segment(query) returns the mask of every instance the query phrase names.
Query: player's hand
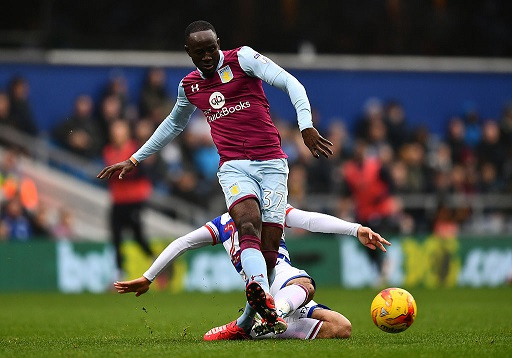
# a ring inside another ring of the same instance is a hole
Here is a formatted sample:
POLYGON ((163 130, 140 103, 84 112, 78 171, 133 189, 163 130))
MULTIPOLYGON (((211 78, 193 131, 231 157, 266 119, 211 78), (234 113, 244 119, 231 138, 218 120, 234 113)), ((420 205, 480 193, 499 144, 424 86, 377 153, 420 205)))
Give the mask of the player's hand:
POLYGON ((303 140, 305 144, 315 158, 319 158, 320 154, 327 158, 334 153, 330 147, 334 145, 328 140, 321 136, 315 128, 311 127, 305 129, 301 132, 303 140))
POLYGON ((134 280, 127 281, 123 281, 119 282, 119 281, 114 282, 114 287, 117 291, 117 292, 122 294, 126 293, 135 292, 137 297, 147 292, 150 288, 151 282, 143 276, 134 280))
POLYGON ((365 246, 373 250, 377 248, 384 252, 387 251, 384 245, 390 246, 392 244, 380 236, 382 235, 375 232, 368 227, 360 226, 358 229, 357 236, 360 242, 365 246))
POLYGON ((120 179, 121 179, 135 167, 133 163, 129 160, 124 160, 126 161, 121 162, 105 167, 97 176, 97 178, 102 179, 106 178, 110 179, 112 175, 118 171, 120 171, 119 178, 120 179))

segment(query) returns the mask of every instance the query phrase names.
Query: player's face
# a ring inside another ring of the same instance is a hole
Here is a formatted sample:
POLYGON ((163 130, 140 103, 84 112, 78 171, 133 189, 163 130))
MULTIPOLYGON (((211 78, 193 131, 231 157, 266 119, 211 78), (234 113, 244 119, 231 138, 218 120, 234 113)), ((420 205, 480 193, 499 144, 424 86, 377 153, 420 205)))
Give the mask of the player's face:
POLYGON ((191 33, 185 46, 187 52, 198 69, 202 72, 205 77, 211 77, 215 72, 220 59, 219 46, 219 40, 214 32, 210 30, 202 31, 191 33))

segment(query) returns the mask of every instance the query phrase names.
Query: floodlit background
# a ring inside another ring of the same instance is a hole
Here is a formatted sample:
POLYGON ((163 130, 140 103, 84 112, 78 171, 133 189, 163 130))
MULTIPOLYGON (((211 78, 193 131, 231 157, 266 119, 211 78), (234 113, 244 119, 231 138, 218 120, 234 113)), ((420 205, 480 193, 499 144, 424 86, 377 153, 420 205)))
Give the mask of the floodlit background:
MULTIPOLYGON (((323 238, 292 230, 287 233, 291 251, 297 250, 296 266, 306 267, 327 284, 360 287, 387 283, 406 286, 505 285, 512 277, 512 3, 502 0, 472 1, 428 0, 300 1, 157 1, 98 1, 86 2, 46 0, 29 2, 9 2, 0 13, 0 278, 9 280, 25 261, 45 257, 41 265, 0 290, 106 291, 114 277, 139 277, 151 262, 125 232, 123 272, 115 269, 108 221, 111 199, 106 183, 96 179, 113 142, 133 141, 125 159, 151 135, 173 106, 179 80, 194 68, 183 49, 185 27, 194 19, 208 20, 216 27, 223 50, 249 45, 284 67, 305 85, 313 110, 314 126, 335 144, 333 158, 314 160, 302 143, 293 108, 286 94, 265 85, 274 121, 281 134, 283 147, 289 157, 289 203, 301 209, 319 211, 370 226, 396 243, 386 256, 369 257, 352 239, 323 238)), ((203 117, 196 113, 183 134, 140 167, 135 191, 145 198, 146 188, 153 188, 144 211, 144 228, 156 254, 166 243, 226 211, 216 174, 218 158, 203 117)), ((232 271, 221 250, 187 256, 168 274, 172 290, 229 290, 241 287, 236 278, 219 280, 207 267, 223 267, 227 276, 232 271)))

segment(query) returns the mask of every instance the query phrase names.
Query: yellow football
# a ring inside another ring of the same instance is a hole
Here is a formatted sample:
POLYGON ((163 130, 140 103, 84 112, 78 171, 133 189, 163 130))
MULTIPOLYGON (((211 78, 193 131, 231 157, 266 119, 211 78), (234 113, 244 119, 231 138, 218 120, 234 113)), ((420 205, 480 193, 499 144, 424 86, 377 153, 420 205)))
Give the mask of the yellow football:
POLYGON ((381 291, 373 300, 371 306, 371 313, 373 321, 378 328, 385 332, 392 333, 399 333, 404 331, 410 327, 416 318, 417 312, 417 306, 414 298, 409 292, 401 288, 388 288, 381 291))

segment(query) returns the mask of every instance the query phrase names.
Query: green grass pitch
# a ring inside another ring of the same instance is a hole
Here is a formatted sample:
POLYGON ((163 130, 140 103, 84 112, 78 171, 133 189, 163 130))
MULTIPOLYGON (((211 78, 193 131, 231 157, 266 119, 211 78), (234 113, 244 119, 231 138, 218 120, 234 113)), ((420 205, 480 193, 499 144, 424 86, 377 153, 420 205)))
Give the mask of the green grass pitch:
POLYGON ((98 295, 89 294, 67 295, 52 293, 0 294, 0 357, 55 357, 64 356, 95 357, 112 356, 151 357, 155 356, 180 357, 429 357, 512 357, 512 287, 489 289, 446 289, 440 290, 410 289, 418 304, 418 316, 411 328, 400 334, 384 333, 374 326, 370 316, 370 303, 379 290, 345 290, 338 288, 320 288, 315 299, 345 314, 353 323, 353 334, 349 340, 315 340, 311 341, 283 340, 217 342, 202 342, 202 336, 210 327, 226 323, 238 316, 238 310, 244 303, 244 293, 215 293, 211 294, 191 293, 174 294, 163 292, 151 292, 138 298, 133 295, 121 295, 114 293, 98 295))

